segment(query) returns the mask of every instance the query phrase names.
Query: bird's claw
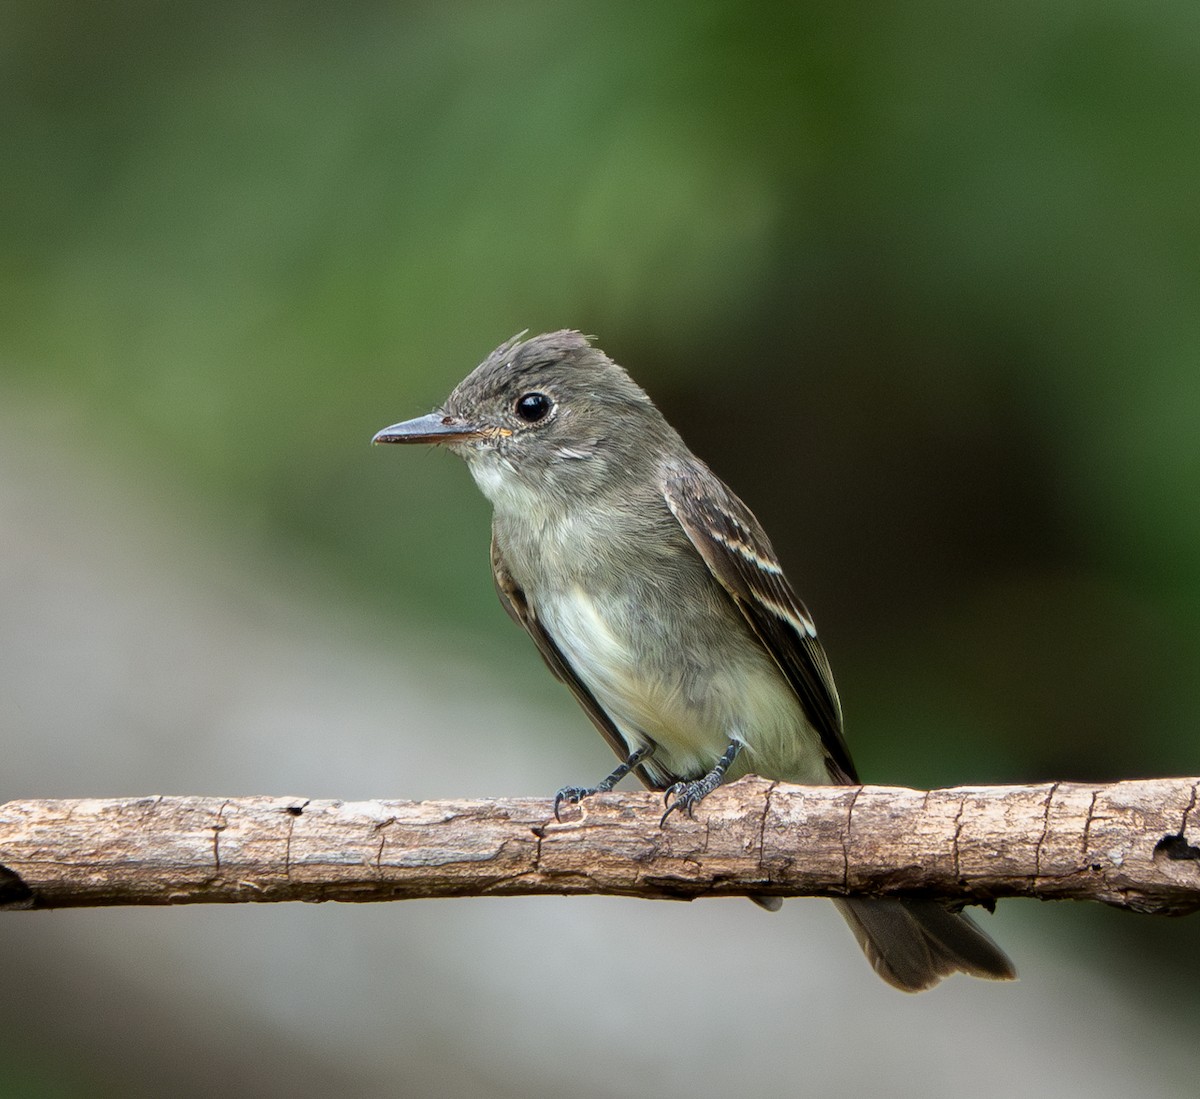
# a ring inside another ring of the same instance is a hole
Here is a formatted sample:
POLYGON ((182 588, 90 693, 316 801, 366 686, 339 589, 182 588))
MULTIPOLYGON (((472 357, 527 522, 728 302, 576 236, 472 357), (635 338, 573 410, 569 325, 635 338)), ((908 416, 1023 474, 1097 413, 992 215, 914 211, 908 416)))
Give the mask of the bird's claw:
POLYGON ((732 739, 725 752, 710 771, 700 779, 676 782, 665 791, 664 802, 667 807, 660 821, 661 828, 671 813, 676 810, 686 811, 689 818, 694 817, 694 807, 721 783, 731 765, 737 757, 743 746, 740 740, 732 739))
POLYGON ((601 791, 594 787, 587 787, 567 786, 560 789, 555 795, 553 807, 556 821, 561 822, 560 808, 564 803, 573 805, 577 804, 587 797, 601 791))
POLYGON ((666 809, 660 821, 661 828, 672 813, 677 810, 685 812, 689 818, 694 818, 694 807, 714 788, 704 779, 685 782, 676 782, 664 792, 664 802, 666 809))

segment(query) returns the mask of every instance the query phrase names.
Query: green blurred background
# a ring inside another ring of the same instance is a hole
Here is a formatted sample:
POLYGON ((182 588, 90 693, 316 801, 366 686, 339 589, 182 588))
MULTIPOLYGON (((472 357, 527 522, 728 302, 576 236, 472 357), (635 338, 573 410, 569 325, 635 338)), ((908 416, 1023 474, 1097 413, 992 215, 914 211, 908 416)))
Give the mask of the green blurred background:
MULTIPOLYGON (((98 464, 115 471, 116 491, 188 518, 192 553, 211 545, 221 568, 277 570, 369 639, 406 635, 449 671, 554 714, 545 729, 580 741, 564 783, 595 777, 607 765, 587 726, 495 606, 486 561, 488 511, 457 461, 368 448, 374 430, 432 407, 496 344, 520 329, 582 328, 637 377, 691 443, 759 514, 822 630, 842 690, 851 745, 868 779, 917 785, 1196 774, 1200 676, 1200 10, 1194 3, 827 4, 389 4, 9 3, 0 12, 0 399, 30 430, 21 462, 47 480, 98 464)), ((1200 923, 1141 920, 1098 909, 1032 906, 1017 923, 1112 980, 1112 996, 1143 1005, 1147 1030, 1200 1008, 1200 923)), ((11 1095, 117 1093, 110 1063, 63 1064, 51 1032, 4 1056, 22 1067, 11 1095)), ((414 787, 380 768, 373 796, 458 795, 456 728, 438 731, 445 762, 414 787)), ((4 783, 4 796, 65 794, 50 768, 33 788, 4 783)), ((37 701, 7 712, 4 740, 18 743, 37 701)), ((117 793, 149 793, 138 768, 136 748, 117 793)), ((131 698, 145 688, 137 667, 119 672, 131 698)), ((48 679, 47 700, 71 688, 48 679)))

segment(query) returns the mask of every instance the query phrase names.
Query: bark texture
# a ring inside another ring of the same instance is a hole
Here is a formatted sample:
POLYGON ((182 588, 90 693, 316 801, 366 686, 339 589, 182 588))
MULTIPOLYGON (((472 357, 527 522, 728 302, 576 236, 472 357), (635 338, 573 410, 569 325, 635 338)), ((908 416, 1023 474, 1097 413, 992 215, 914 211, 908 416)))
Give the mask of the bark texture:
POLYGON ((799 787, 748 778, 712 793, 692 819, 675 815, 660 828, 661 796, 643 792, 604 794, 554 820, 549 799, 337 802, 275 797, 141 797, 71 800, 17 800, 0 805, 0 908, 27 909, 104 905, 288 901, 374 901, 429 897, 535 894, 601 894, 680 899, 751 893, 787 896, 915 895, 984 903, 1003 897, 1094 900, 1147 913, 1180 915, 1200 909, 1200 778, 1179 778, 1114 783, 952 788, 927 792, 887 787, 799 787))

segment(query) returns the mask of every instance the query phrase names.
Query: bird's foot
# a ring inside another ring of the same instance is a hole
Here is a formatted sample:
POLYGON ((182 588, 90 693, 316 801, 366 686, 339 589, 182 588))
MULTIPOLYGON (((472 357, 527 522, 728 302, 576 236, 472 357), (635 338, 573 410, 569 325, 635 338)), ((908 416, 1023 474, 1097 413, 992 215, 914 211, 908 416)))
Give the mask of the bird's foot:
POLYGON ((554 801, 554 811, 555 819, 561 822, 560 809, 563 804, 577 804, 587 797, 597 794, 611 791, 617 783, 634 769, 637 765, 650 757, 654 748, 648 745, 639 748, 633 752, 603 780, 595 786, 587 787, 565 786, 556 793, 554 801))
POLYGON ((685 782, 677 782, 666 790, 664 796, 665 811, 660 822, 660 827, 664 824, 671 813, 677 810, 684 812, 690 817, 694 817, 694 807, 720 784, 720 776, 714 778, 710 775, 702 779, 685 782))
POLYGON ((694 809, 697 804, 721 784, 726 772, 741 750, 742 742, 732 739, 727 749, 710 772, 696 780, 677 782, 666 790, 664 796, 665 811, 660 821, 661 828, 672 813, 677 810, 684 812, 690 817, 694 817, 694 809))
POLYGON ((591 787, 566 786, 557 791, 554 800, 554 811, 555 819, 561 822, 560 808, 564 803, 570 805, 578 804, 585 798, 601 792, 605 792, 612 788, 600 785, 591 787))

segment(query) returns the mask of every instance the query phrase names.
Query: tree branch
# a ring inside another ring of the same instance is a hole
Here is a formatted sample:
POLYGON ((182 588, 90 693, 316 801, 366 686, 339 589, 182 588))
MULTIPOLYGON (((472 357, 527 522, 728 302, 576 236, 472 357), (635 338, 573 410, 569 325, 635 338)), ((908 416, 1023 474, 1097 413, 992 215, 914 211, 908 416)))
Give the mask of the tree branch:
POLYGON ((783 895, 917 895, 984 903, 1007 896, 1096 900, 1142 912, 1179 915, 1200 909, 1200 778, 1164 779, 1115 783, 956 788, 927 792, 885 787, 797 787, 750 778, 714 791, 691 820, 674 816, 660 828, 661 795, 642 792, 596 796, 555 823, 548 799, 352 803, 269 797, 223 798, 183 797, 11 801, 0 806, 0 907, 13 908, 302 900, 372 901, 430 897, 535 894, 601 894, 678 899, 751 893, 783 895))

